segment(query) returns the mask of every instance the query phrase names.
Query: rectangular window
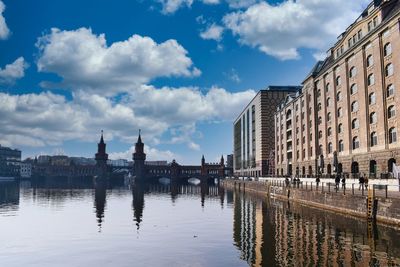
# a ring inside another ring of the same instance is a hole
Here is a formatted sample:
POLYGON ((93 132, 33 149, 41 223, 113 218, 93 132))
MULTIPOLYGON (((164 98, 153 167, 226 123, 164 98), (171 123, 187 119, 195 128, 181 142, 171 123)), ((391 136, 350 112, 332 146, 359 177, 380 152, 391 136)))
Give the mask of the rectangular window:
POLYGON ((358 40, 362 39, 363 36, 362 31, 363 30, 359 30, 357 36, 358 34, 358 40))

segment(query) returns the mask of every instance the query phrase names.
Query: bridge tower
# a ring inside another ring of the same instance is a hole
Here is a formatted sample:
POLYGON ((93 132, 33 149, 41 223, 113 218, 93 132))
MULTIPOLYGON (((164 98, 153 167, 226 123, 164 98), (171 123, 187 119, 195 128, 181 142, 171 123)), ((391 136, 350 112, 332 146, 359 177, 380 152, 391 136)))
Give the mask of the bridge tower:
POLYGON ((134 167, 134 171, 137 179, 141 179, 145 178, 145 165, 146 155, 144 152, 144 144, 141 139, 141 130, 139 130, 139 134, 138 139, 135 145, 135 152, 133 153, 134 167))
POLYGON ((222 154, 221 157, 220 162, 219 175, 220 177, 224 177, 225 171, 225 167, 224 158, 222 154))
POLYGON ((99 143, 98 144, 98 150, 96 154, 95 155, 96 165, 99 167, 105 168, 107 165, 108 155, 106 152, 106 145, 103 138, 103 129, 101 132, 101 138, 99 143))

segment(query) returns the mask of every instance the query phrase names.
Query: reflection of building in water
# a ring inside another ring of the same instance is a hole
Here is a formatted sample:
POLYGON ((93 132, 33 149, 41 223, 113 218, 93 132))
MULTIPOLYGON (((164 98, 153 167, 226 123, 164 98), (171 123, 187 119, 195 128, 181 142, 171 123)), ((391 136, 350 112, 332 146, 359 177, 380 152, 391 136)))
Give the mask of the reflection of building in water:
POLYGON ((134 184, 132 187, 132 195, 133 197, 132 206, 134 218, 138 231, 140 227, 140 224, 142 221, 144 205, 144 190, 145 192, 144 184, 134 184))
POLYGON ((107 180, 105 179, 98 179, 96 180, 95 189, 95 204, 94 202, 96 212, 96 216, 99 229, 99 233, 101 230, 102 224, 104 216, 104 214, 106 206, 106 200, 107 180))
POLYGON ((18 207, 19 203, 20 192, 18 183, 0 183, 0 208, 3 209, 13 209, 18 207))
POLYGON ((271 205, 245 197, 239 192, 234 193, 234 243, 241 252, 241 258, 248 262, 250 266, 396 266, 400 265, 400 258, 393 258, 399 254, 399 246, 394 243, 398 241, 392 236, 399 234, 394 230, 382 230, 377 240, 377 233, 367 234, 367 226, 364 221, 360 222, 346 218, 333 216, 328 220, 325 213, 318 213, 314 210, 299 210, 296 206, 293 211, 286 207, 287 203, 275 202, 271 205))

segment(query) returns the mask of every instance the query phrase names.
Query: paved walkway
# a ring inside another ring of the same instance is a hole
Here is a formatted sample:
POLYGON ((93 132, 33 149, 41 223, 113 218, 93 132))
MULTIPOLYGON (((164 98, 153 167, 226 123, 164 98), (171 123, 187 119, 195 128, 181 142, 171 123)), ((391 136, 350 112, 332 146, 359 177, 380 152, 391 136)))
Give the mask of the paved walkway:
MULTIPOLYGON (((358 183, 346 183, 345 189, 340 182, 339 186, 337 190, 334 182, 330 182, 322 180, 317 187, 315 180, 312 182, 302 181, 298 184, 289 183, 289 187, 294 188, 301 190, 336 193, 334 194, 342 194, 362 196, 368 197, 368 191, 364 186, 364 191, 358 183)), ((379 184, 375 186, 374 194, 378 197, 389 198, 400 198, 400 191, 398 191, 399 187, 392 185, 387 185, 387 191, 385 184, 379 184)), ((262 181, 254 182, 264 184, 269 183, 273 185, 273 186, 286 187, 284 179, 275 180, 271 179, 266 180, 262 181)), ((369 184, 369 188, 373 191, 373 184, 369 184)))

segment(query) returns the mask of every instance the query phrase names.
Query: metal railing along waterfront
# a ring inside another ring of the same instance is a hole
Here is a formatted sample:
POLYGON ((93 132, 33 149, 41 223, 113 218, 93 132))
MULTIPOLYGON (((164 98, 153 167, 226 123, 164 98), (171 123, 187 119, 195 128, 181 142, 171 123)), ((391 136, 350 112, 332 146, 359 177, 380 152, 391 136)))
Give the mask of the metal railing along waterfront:
POLYGON ((376 184, 368 184, 368 185, 357 183, 341 183, 337 184, 333 182, 323 182, 295 181, 297 182, 291 181, 287 182, 284 180, 268 180, 254 183, 262 183, 266 185, 269 184, 273 186, 288 188, 292 188, 302 190, 312 191, 341 194, 345 195, 347 194, 359 196, 368 196, 368 190, 372 190, 373 196, 387 198, 400 198, 400 185, 376 184))

